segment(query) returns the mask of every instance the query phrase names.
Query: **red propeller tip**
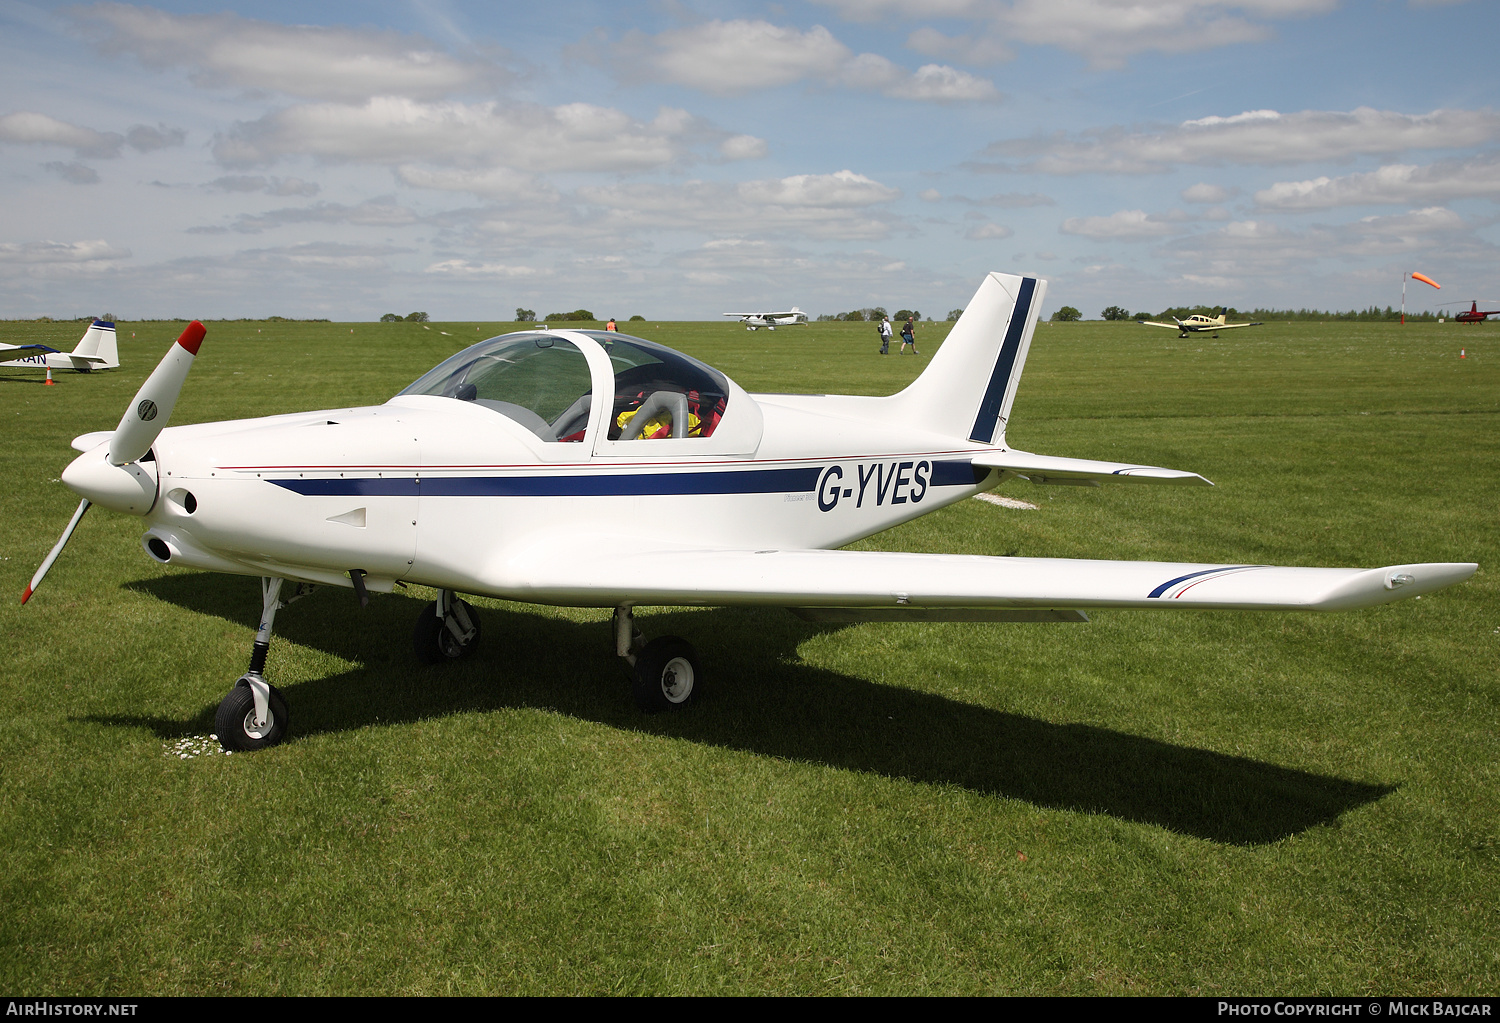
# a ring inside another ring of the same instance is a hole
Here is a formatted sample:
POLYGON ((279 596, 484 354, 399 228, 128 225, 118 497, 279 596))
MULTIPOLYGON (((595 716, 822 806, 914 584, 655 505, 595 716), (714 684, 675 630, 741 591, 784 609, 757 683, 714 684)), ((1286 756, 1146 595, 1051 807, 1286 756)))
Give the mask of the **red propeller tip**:
POLYGON ((28 585, 21 599, 21 604, 25 604, 29 599, 33 592, 32 586, 28 585))
POLYGON ((195 357, 206 334, 206 329, 201 322, 194 320, 187 326, 176 342, 195 357))

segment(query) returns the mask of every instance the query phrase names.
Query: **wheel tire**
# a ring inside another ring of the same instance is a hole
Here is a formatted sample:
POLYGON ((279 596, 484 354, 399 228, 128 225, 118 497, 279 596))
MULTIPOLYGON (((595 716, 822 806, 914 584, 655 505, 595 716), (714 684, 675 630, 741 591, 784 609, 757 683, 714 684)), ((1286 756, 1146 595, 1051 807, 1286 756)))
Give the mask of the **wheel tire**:
POLYGON ((426 605, 416 621, 413 637, 414 652, 418 660, 425 664, 434 665, 471 656, 478 646, 482 635, 480 620, 474 608, 465 601, 454 599, 452 605, 462 605, 475 631, 467 643, 461 643, 437 616, 435 600, 426 605))
POLYGON ((680 637, 659 637, 647 644, 636 660, 633 689, 639 707, 643 712, 650 713, 680 709, 688 704, 696 693, 701 674, 696 653, 691 644, 680 637))
POLYGON ((286 738, 289 722, 289 714, 284 697, 274 686, 270 688, 267 726, 261 730, 254 726, 255 705, 253 693, 248 682, 240 680, 220 704, 215 715, 215 726, 220 744, 226 752, 257 750, 280 743, 286 738))

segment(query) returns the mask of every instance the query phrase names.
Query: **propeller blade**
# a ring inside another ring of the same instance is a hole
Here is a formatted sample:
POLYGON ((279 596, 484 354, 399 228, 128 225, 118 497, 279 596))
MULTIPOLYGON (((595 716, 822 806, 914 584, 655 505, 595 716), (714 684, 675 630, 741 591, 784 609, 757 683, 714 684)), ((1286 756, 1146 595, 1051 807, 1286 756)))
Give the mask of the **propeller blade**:
POLYGON ((184 381, 206 333, 206 328, 197 320, 191 322, 138 391, 130 407, 124 414, 109 443, 109 462, 118 467, 133 462, 145 455, 168 421, 184 381))
POLYGON ((83 498, 60 538, 50 551, 28 585, 21 599, 23 605, 29 600, 57 558, 91 504, 88 499, 83 498))

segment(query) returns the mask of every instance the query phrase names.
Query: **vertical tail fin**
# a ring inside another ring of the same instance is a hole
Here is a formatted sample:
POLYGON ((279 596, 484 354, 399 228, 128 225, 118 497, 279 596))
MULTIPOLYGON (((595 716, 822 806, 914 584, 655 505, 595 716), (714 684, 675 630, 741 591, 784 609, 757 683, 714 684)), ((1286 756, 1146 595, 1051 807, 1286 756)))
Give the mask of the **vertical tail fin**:
POLYGON ((990 272, 920 378, 893 398, 904 421, 943 434, 985 444, 1003 444, 1005 429, 1048 282, 1038 279, 990 272))
POLYGON ((91 361, 91 368, 115 368, 119 366, 115 323, 95 319, 71 354, 91 361))

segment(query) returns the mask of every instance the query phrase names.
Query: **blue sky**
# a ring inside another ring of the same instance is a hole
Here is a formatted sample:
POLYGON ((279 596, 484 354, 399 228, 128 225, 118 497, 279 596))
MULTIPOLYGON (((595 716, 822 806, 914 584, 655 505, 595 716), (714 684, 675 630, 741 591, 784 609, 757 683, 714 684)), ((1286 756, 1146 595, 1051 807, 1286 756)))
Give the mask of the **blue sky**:
POLYGON ((1046 313, 1065 303, 1095 318, 1106 304, 1153 312, 1178 304, 1335 308, 1398 305, 1403 271, 1419 269, 1445 285, 1409 294, 1412 308, 1500 296, 1500 115, 1493 50, 1500 4, 1427 0, 822 0, 818 2, 282 3, 49 4, 0 1, 0 318, 116 312, 121 318, 287 316, 359 320, 422 309, 437 319, 511 319, 516 307, 681 320, 794 303, 816 314, 880 304, 940 317, 966 302, 986 270, 1036 273, 1051 281, 1046 313))

